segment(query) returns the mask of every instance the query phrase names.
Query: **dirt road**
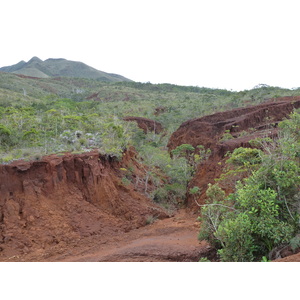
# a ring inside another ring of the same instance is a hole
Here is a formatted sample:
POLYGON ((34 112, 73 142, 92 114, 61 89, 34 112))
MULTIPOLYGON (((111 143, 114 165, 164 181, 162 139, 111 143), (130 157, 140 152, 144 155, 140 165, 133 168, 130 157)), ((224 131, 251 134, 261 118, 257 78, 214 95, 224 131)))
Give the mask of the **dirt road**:
POLYGON ((213 251, 207 243, 198 241, 197 237, 199 229, 199 223, 196 215, 183 210, 179 210, 173 217, 161 220, 155 220, 152 224, 124 233, 118 233, 113 236, 91 236, 83 239, 71 245, 66 246, 61 243, 43 252, 36 252, 20 257, 12 257, 7 259, 7 261, 30 261, 91 262, 175 262, 196 262, 204 254, 210 253, 213 251))

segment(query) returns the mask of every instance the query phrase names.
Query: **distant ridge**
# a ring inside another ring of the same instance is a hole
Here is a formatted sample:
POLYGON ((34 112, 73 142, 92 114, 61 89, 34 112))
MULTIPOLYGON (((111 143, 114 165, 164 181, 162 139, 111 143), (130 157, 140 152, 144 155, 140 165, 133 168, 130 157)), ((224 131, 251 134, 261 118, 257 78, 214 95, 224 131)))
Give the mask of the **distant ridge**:
POLYGON ((5 72, 18 74, 33 77, 43 78, 56 77, 74 77, 81 78, 96 79, 102 81, 110 82, 125 81, 131 81, 131 80, 120 75, 116 74, 107 73, 93 68, 81 62, 73 61, 61 58, 50 58, 44 61, 34 55, 28 62, 23 61, 23 60, 16 64, 15 65, 7 66, 0 68, 0 72, 5 72))

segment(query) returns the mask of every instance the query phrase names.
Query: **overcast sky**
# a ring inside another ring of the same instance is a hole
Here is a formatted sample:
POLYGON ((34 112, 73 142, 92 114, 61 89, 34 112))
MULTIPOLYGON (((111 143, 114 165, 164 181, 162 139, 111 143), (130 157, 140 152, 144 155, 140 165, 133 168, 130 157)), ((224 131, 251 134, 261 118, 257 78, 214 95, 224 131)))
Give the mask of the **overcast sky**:
POLYGON ((291 88, 300 86, 300 77, 297 72, 300 68, 299 15, 299 1, 239 0, 169 0, 87 0, 83 1, 51 0, 11 0, 1 1, 0 8, 1 47, 0 66, 7 66, 37 56, 43 60, 50 58, 65 58, 70 60, 81 61, 99 70, 122 75, 135 81, 157 83, 167 83, 239 90, 250 89, 259 84, 263 84, 291 88))

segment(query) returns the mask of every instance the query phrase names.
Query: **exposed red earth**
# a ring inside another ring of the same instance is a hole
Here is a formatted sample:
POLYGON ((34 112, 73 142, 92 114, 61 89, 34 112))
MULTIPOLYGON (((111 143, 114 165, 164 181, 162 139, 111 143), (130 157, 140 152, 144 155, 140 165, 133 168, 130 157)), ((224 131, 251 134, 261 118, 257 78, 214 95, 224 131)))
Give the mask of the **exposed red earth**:
POLYGON ((136 122, 139 128, 143 130, 145 134, 146 133, 150 132, 154 132, 157 134, 161 133, 163 130, 162 124, 158 122, 153 120, 141 117, 135 117, 129 116, 124 118, 125 121, 136 122))
POLYGON ((56 155, 48 156, 39 161, 29 162, 15 162, 9 165, 0 165, 0 203, 1 207, 0 216, 1 226, 0 245, 1 249, 0 256, 2 260, 15 255, 19 256, 31 252, 38 251, 42 252, 59 244, 77 243, 77 241, 91 236, 109 236, 119 232, 125 232, 145 225, 148 217, 163 218, 169 216, 161 208, 153 204, 131 184, 127 186, 122 183, 123 173, 129 162, 137 169, 136 173, 140 172, 134 160, 134 152, 129 151, 124 155, 122 163, 116 162, 110 158, 101 156, 95 151, 83 154, 58 156, 56 155))
POLYGON ((286 255, 286 257, 274 260, 274 262, 300 262, 300 253, 296 253, 296 254, 289 253, 287 257, 286 255))
MULTIPOLYGON (((241 147, 252 147, 249 143, 249 141, 259 137, 273 137, 277 135, 277 126, 279 122, 288 117, 293 110, 300 107, 300 96, 295 97, 284 97, 271 99, 263 104, 221 112, 184 122, 171 136, 168 144, 169 150, 171 150, 182 144, 190 144, 194 146, 202 145, 206 148, 211 149, 212 153, 208 160, 200 165, 190 185, 193 186, 197 185, 201 190, 201 195, 197 202, 200 204, 204 203, 206 190, 209 183, 213 184, 215 178, 219 178, 223 171, 226 159, 225 155, 228 151, 232 151, 236 148, 241 147), (222 140, 225 133, 230 133, 233 138, 222 140)), ((193 198, 190 197, 187 202, 188 207, 198 207, 193 198)), ((228 192, 232 190, 232 185, 222 187, 228 190, 228 192)))
POLYGON ((128 150, 124 156, 122 162, 118 162, 109 157, 100 156, 97 151, 81 154, 67 154, 62 156, 52 155, 43 158, 39 161, 29 162, 20 161, 7 165, 0 165, 0 203, 1 207, 0 216, 1 226, 0 249, 0 261, 197 261, 203 252, 210 252, 211 248, 205 243, 199 244, 197 237, 199 226, 195 212, 180 211, 174 216, 153 203, 140 192, 142 189, 133 177, 130 185, 122 183, 122 179, 128 168, 134 169, 133 176, 139 176, 143 172, 135 160, 135 154, 134 150, 128 150))
MULTIPOLYGON (((186 208, 170 213, 155 204, 143 194, 143 189, 137 178, 142 176, 144 170, 135 159, 135 152, 130 148, 124 155, 121 163, 109 157, 100 155, 97 151, 81 154, 50 155, 38 161, 17 161, 7 165, 0 165, 0 261, 197 261, 203 256, 207 256, 214 261, 214 251, 207 243, 198 241, 197 237, 200 225, 197 220, 199 208, 192 199, 188 199, 186 208), (131 184, 125 184, 122 180, 128 169, 132 170, 131 184)), ((276 136, 277 123, 290 114, 294 108, 300 108, 300 97, 286 97, 274 99, 260 105, 220 113, 184 122, 172 136, 169 143, 170 150, 183 143, 189 143, 195 146, 200 144, 212 150, 212 156, 199 167, 195 177, 191 183, 200 187, 203 191, 198 201, 203 204, 206 186, 221 175, 224 164, 226 152, 240 146, 249 146, 249 141, 257 136, 276 136), (228 129, 234 138, 226 141, 219 141, 228 129)), ((299 254, 280 259, 284 261, 299 261, 299 254)))
MULTIPOLYGON (((176 215, 169 218, 155 220, 154 223, 125 232, 120 231, 100 236, 96 235, 84 238, 67 246, 58 244, 40 253, 30 253, 25 259, 28 261, 55 261, 96 262, 194 262, 198 261, 201 256, 207 256, 214 260, 215 252, 206 242, 198 243, 197 238, 199 224, 196 220, 197 216, 181 209, 176 215)), ((21 258, 12 258, 9 260, 19 259, 21 258)))

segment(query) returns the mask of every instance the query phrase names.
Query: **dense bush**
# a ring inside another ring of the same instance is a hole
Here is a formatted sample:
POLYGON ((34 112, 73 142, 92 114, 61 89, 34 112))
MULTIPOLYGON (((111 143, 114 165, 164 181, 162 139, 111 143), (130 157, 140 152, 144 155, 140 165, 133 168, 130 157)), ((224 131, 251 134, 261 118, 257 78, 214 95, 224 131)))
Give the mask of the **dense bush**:
POLYGON ((273 249, 281 245, 289 245, 290 241, 295 242, 300 230, 299 224, 300 202, 300 162, 299 158, 300 148, 299 132, 300 118, 298 113, 294 113, 289 120, 283 121, 280 125, 281 131, 278 139, 265 144, 264 153, 256 149, 236 149, 229 159, 230 163, 243 167, 256 166, 256 168, 252 168, 251 175, 242 181, 237 182, 235 193, 225 197, 218 187, 210 187, 207 191, 207 204, 201 209, 202 227, 199 235, 199 239, 207 239, 219 248, 218 252, 222 261, 252 261, 261 260, 263 256, 268 256, 273 249), (211 195, 213 188, 215 192, 214 196, 211 195))

